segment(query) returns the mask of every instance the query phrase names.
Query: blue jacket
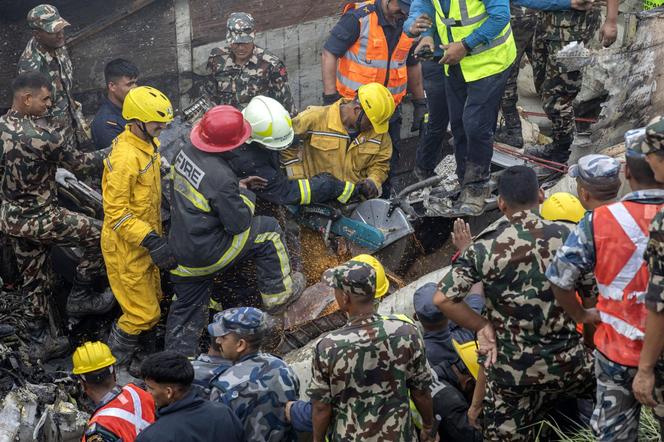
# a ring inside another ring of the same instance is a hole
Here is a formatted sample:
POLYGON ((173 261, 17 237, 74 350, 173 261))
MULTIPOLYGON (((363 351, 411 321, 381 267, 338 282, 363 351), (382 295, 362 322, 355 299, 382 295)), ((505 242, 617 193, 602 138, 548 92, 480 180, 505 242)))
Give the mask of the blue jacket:
POLYGON ((136 442, 201 442, 210 441, 239 442, 246 441, 242 425, 234 414, 226 405, 211 402, 197 396, 194 391, 190 391, 185 397, 174 403, 157 410, 157 421, 141 432, 136 439, 136 442))
POLYGON ((102 103, 93 120, 91 126, 92 136, 94 144, 97 149, 103 149, 111 145, 112 141, 125 130, 126 121, 122 116, 122 109, 113 104, 105 95, 102 99, 102 103))
MULTIPOLYGON (((478 29, 465 39, 467 44, 472 48, 482 43, 487 44, 498 36, 510 19, 509 6, 509 0, 482 0, 484 4, 489 17, 478 29)), ((428 15, 434 21, 434 25, 421 35, 433 37, 437 50, 436 55, 440 55, 439 45, 440 41, 435 28, 435 10, 433 2, 439 0, 413 0, 410 7, 409 15, 403 26, 404 32, 411 36, 408 31, 415 20, 422 14, 428 15)), ((534 9, 546 11, 555 10, 569 10, 571 6, 571 0, 513 0, 512 5, 523 6, 534 9)), ((449 13, 450 0, 440 0, 443 13, 449 13)))

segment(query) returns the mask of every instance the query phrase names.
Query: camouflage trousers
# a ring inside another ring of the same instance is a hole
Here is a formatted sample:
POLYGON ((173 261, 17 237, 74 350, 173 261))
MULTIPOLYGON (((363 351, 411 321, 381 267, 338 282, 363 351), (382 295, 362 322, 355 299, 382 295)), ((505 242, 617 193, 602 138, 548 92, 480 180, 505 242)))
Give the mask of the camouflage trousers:
POLYGON ((22 288, 28 299, 32 315, 38 317, 46 316, 48 309, 48 294, 53 288, 52 272, 50 267, 49 250, 51 246, 62 246, 79 247, 83 249, 83 255, 77 266, 77 274, 83 278, 88 279, 102 272, 103 264, 99 243, 100 237, 101 221, 58 207, 48 207, 37 215, 25 217, 0 216, 0 228, 10 236, 19 271, 22 277, 22 288))
POLYGON ((501 103, 501 109, 503 114, 514 113, 518 112, 516 108, 518 99, 517 82, 521 64, 524 54, 527 55, 530 61, 533 57, 532 51, 533 45, 533 38, 537 21, 537 16, 531 13, 526 15, 512 16, 511 24, 517 49, 517 55, 509 76, 507 80, 501 103))
MULTIPOLYGON (((595 373, 597 380, 597 399, 591 420, 593 430, 599 441, 638 441, 638 434, 641 410, 641 405, 635 398, 632 392, 632 383, 638 368, 624 366, 609 360, 599 352, 595 350, 595 373)), ((664 437, 664 364, 660 364, 656 370, 655 375, 656 382, 655 397, 659 405, 652 410, 660 425, 660 432, 664 437)))
POLYGON ((582 86, 582 71, 569 71, 563 64, 556 61, 555 57, 558 51, 571 42, 577 41, 587 44, 593 37, 599 28, 600 18, 600 10, 592 10, 588 12, 568 11, 539 12, 533 43, 533 56, 531 60, 533 68, 535 87, 541 99, 543 108, 552 124, 552 136, 555 143, 562 144, 570 144, 573 140, 576 129, 573 103, 582 86))
POLYGON ((535 440, 539 429, 539 424, 561 399, 570 398, 593 398, 595 393, 595 383, 589 364, 588 367, 583 367, 564 380, 554 381, 535 385, 519 386, 510 386, 498 385, 489 380, 484 401, 484 441, 519 441, 530 442, 535 440))

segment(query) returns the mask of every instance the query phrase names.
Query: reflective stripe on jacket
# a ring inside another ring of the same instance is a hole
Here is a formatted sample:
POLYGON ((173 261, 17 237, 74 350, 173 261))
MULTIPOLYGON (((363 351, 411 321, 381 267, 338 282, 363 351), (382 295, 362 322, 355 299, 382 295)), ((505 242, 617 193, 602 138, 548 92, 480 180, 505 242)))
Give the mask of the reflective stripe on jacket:
POLYGON ((355 42, 339 60, 336 83, 338 92, 345 98, 355 98, 358 87, 373 82, 377 82, 386 86, 394 96, 395 102, 398 105, 406 93, 407 85, 407 68, 406 63, 413 41, 414 40, 402 32, 399 41, 390 55, 387 40, 384 32, 379 23, 378 16, 375 10, 376 6, 374 1, 347 4, 342 11, 345 13, 353 9, 359 10, 358 15, 360 27, 360 33, 358 38, 355 42))
POLYGON ((595 274, 599 291, 597 307, 602 321, 597 327, 594 337, 596 348, 609 359, 622 365, 637 367, 643 343, 646 315, 644 300, 649 278, 648 268, 642 257, 648 241, 648 229, 651 221, 664 204, 650 204, 633 201, 624 201, 600 207, 594 210, 592 224, 596 255, 595 274))
MULTIPOLYGON (((92 427, 92 424, 99 424, 111 432, 124 442, 133 442, 138 434, 156 420, 155 413, 155 405, 152 395, 133 384, 126 384, 118 395, 106 404, 96 410, 88 422, 88 428, 92 427)), ((82 442, 86 442, 86 435, 83 435, 82 442)))
MULTIPOLYGON (((510 23, 508 23, 496 38, 488 44, 482 44, 472 49, 459 63, 466 82, 474 81, 500 73, 511 67, 516 57, 516 47, 510 23)), ((451 42, 460 42, 464 38, 469 36, 489 18, 482 0, 450 0, 449 16, 445 16, 439 0, 432 0, 436 13, 436 26, 442 43, 447 46, 451 42)), ((445 73, 448 74, 448 65, 444 65, 445 73)))
POLYGON ((303 142, 302 146, 289 148, 281 153, 281 161, 290 179, 311 178, 321 173, 328 172, 338 179, 355 184, 367 178, 371 179, 380 190, 389 173, 392 143, 388 134, 377 134, 372 129, 359 135, 352 142, 341 120, 340 113, 340 105, 348 101, 343 99, 329 106, 311 106, 293 119, 293 127, 296 134, 303 142))

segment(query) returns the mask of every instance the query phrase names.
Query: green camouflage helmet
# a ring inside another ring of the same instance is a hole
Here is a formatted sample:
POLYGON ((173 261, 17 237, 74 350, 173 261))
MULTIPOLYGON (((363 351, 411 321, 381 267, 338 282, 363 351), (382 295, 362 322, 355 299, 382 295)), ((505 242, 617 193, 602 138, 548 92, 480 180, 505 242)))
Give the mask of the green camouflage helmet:
POLYGON ((650 121, 646 128, 645 142, 643 143, 642 152, 646 154, 664 150, 664 116, 657 116, 650 121))
POLYGON ((27 16, 27 20, 30 28, 38 30, 42 30, 49 33, 55 33, 70 25, 70 23, 63 19, 56 7, 48 4, 41 4, 30 10, 27 16))
POLYGON ((254 28, 255 26, 254 18, 248 13, 236 12, 229 15, 227 23, 227 38, 228 44, 241 43, 253 43, 255 36, 254 28))

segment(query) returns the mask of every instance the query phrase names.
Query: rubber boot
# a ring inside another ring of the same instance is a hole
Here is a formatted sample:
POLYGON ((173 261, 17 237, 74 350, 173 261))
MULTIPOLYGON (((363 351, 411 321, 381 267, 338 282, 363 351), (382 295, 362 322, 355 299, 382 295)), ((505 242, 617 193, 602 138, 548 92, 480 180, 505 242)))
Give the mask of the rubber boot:
POLYGON ((118 327, 116 322, 114 322, 110 331, 107 343, 113 355, 116 359, 116 373, 119 384, 124 385, 129 382, 133 382, 134 378, 129 372, 129 367, 132 361, 134 355, 139 346, 139 341, 140 335, 132 335, 123 331, 118 327))
POLYGON ((494 141, 501 143, 506 144, 519 149, 523 148, 524 143, 523 138, 521 121, 518 113, 515 108, 513 112, 505 113, 503 114, 504 120, 504 125, 500 126, 494 136, 494 141))
POLYGON ((29 329, 30 349, 29 356, 31 361, 35 362, 39 361, 43 363, 50 360, 66 356, 70 353, 70 347, 69 340, 64 336, 52 336, 49 326, 48 320, 45 318, 31 320, 29 329))
POLYGON ((74 280, 66 305, 66 311, 68 316, 73 317, 83 317, 89 315, 98 315, 107 313, 115 306, 115 299, 113 294, 110 289, 100 293, 94 293, 92 285, 92 280, 84 279, 77 274, 74 280))
POLYGON ((464 181, 462 187, 460 196, 455 205, 455 209, 462 215, 476 216, 481 214, 484 210, 486 200, 490 195, 491 190, 489 180, 490 176, 484 176, 483 169, 481 166, 471 163, 467 163, 465 168, 464 181))
POLYGON ((143 332, 139 335, 139 349, 135 352, 129 367, 129 373, 133 376, 140 377, 141 366, 146 357, 157 352, 156 331, 156 327, 143 332))
POLYGON ((550 161, 553 161, 561 163, 565 163, 569 159, 571 142, 560 142, 554 141, 545 145, 536 145, 529 147, 525 150, 526 154, 550 161))

